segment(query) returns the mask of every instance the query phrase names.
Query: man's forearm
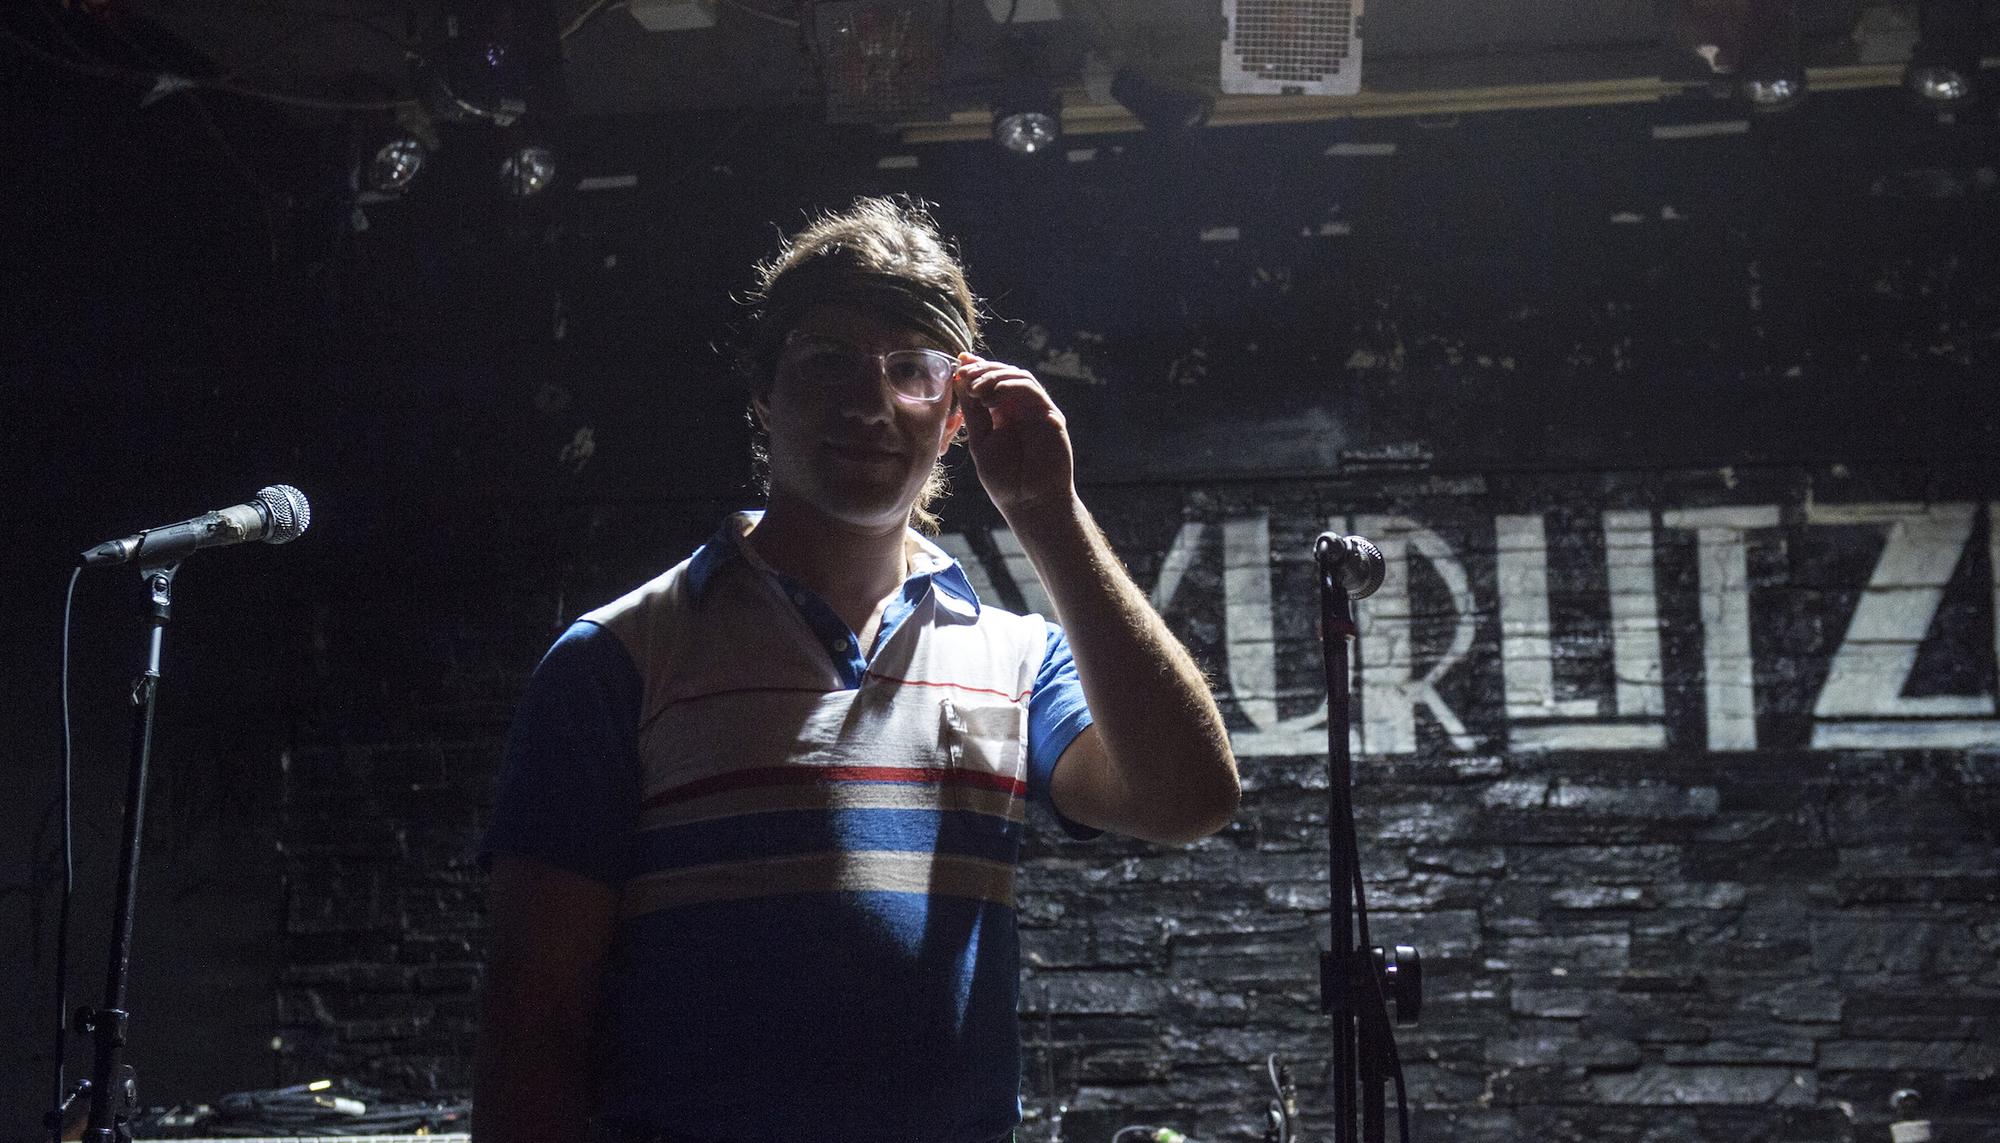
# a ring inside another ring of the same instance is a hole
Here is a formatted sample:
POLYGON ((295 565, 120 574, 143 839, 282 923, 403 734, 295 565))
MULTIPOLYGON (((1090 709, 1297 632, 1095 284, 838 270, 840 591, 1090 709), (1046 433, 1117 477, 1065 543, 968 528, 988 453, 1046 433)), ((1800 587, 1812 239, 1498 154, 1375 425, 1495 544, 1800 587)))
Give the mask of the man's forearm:
POLYGON ((533 1027, 510 1027, 502 1021, 482 1026, 472 1069, 472 1130, 477 1143, 586 1143, 590 1126, 598 1110, 590 1047, 582 1038, 533 1027))
POLYGON ((1225 729, 1203 674, 1132 580, 1080 500, 1071 495, 1068 504, 1012 513, 1009 520, 1044 584, 1068 638, 1093 719, 1103 739, 1125 811, 1143 835, 1162 840, 1185 840, 1215 832, 1233 815, 1240 791, 1225 729))
POLYGON ((474 1132, 477 1143, 585 1143, 600 1093, 594 1065, 602 1058, 594 1037, 600 1004, 601 968, 615 919, 616 892, 607 885, 533 858, 502 855, 494 860, 489 894, 490 949, 480 1001, 480 1024, 474 1059, 474 1132))
POLYGON ((597 1087, 590 1062, 594 1056, 584 1038, 567 1029, 554 1029, 523 1022, 495 1021, 489 1016, 482 1028, 475 1052, 473 1129, 476 1143, 586 1143, 597 1112, 597 1087))

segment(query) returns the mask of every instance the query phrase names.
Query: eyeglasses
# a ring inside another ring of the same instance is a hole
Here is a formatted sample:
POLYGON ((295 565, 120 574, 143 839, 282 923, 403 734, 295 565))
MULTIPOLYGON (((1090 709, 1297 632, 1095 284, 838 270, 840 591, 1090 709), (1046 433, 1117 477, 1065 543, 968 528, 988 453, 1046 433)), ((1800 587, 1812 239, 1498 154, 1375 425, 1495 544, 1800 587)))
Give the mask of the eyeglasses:
POLYGON ((812 386, 839 387, 873 375, 871 370, 878 366, 897 396, 912 402, 933 403, 945 397, 959 363, 955 356, 940 350, 919 348, 870 353, 840 340, 795 332, 787 337, 778 365, 812 386))

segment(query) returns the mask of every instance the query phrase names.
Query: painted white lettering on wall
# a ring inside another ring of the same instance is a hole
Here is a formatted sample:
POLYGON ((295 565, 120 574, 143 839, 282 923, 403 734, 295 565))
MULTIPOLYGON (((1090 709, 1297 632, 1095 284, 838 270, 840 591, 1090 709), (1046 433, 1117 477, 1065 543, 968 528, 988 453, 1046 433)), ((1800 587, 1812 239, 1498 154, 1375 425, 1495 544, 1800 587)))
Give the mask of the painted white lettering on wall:
MULTIPOLYGON (((1438 690, 1439 681, 1470 652, 1474 637, 1475 609, 1465 569, 1451 548, 1437 533, 1406 517, 1391 515, 1355 516, 1351 531, 1373 540, 1387 562, 1383 585, 1365 606, 1357 608, 1362 752, 1382 754, 1414 753, 1418 747, 1416 716, 1420 708, 1434 718, 1456 749, 1469 753, 1475 745, 1458 714, 1446 702, 1438 690), (1420 557, 1442 579, 1454 613, 1449 646, 1419 675, 1411 597, 1412 557, 1420 557)), ((1337 518, 1329 523, 1335 531, 1350 532, 1344 520, 1337 518)))
MULTIPOLYGON (((1994 694, 1908 694, 1922 647, 1935 630, 1952 576, 1965 565, 1978 528, 1978 505, 1968 503, 1808 505, 1788 517, 1772 504, 1663 509, 1606 511, 1602 517, 1606 595, 1602 612, 1573 621, 1591 630, 1557 631, 1551 617, 1548 518, 1537 514, 1503 514, 1493 519, 1498 665, 1472 658, 1481 614, 1465 564, 1445 536, 1406 514, 1333 517, 1326 526, 1371 537, 1388 561, 1383 587, 1356 609, 1360 634, 1353 664, 1357 715, 1351 742, 1357 752, 1381 756, 1416 753, 1425 724, 1454 751, 1473 752, 1491 732, 1516 750, 1657 750, 1667 744, 1667 710, 1658 567, 1658 532, 1691 532, 1700 630, 1701 732, 1710 751, 1747 751, 1759 747, 1750 568, 1751 544, 1774 543, 1780 522, 1875 533, 1883 545, 1837 647, 1810 710, 1815 748, 1962 748, 2000 743, 2000 707, 1994 694), (1612 685, 1590 668, 1559 676, 1556 663, 1600 653, 1608 624, 1612 685), (1499 710, 1478 708, 1476 673, 1498 667, 1499 710)), ((1317 604, 1276 599, 1269 511, 1256 510, 1213 521, 1184 521, 1163 556, 1150 596, 1162 613, 1220 614, 1227 695, 1241 719, 1233 740, 1243 755, 1318 754, 1325 750, 1325 703, 1287 718, 1280 674, 1286 655, 1318 654, 1280 642, 1276 608, 1317 604), (1186 598, 1191 568, 1220 556, 1220 599, 1186 598)), ((955 534, 940 538, 983 596, 1010 580, 1028 609, 1049 614, 1047 598, 1016 538, 1002 529, 981 546, 955 534)), ((1993 577, 1991 645, 2000 650, 2000 576, 1993 577)), ((1988 570, 2000 566, 2000 536, 1988 523, 1988 570)))
POLYGON ((1660 516, 1664 527, 1694 530, 1696 535, 1703 647, 1705 713, 1708 749, 1719 751, 1751 750, 1756 748, 1754 669, 1750 645, 1747 531, 1775 527, 1780 519, 1777 507, 1765 505, 1668 510, 1660 516))
POLYGON ((1527 750, 1588 749, 1659 749, 1665 745, 1660 647, 1654 581, 1650 514, 1618 512, 1605 514, 1606 566, 1614 652, 1615 688, 1611 696, 1558 698, 1554 676, 1555 642, 1551 626, 1546 529, 1541 515, 1503 515, 1496 518, 1496 574, 1501 620, 1501 656, 1510 747, 1527 750))
POLYGON ((1903 695, 1922 646, 1941 605, 1949 579, 1973 537, 1976 504, 1890 504, 1808 505, 1806 518, 1809 525, 1845 526, 1866 525, 1884 533, 1883 548, 1858 602, 1815 705, 1813 743, 1815 747, 1965 747, 2000 743, 1993 695, 1903 695))
MULTIPOLYGON (((1233 744, 1241 754, 1267 756, 1319 753, 1325 750, 1326 703, 1322 700, 1312 711, 1289 717, 1281 716, 1278 686, 1268 513, 1227 519, 1222 526, 1224 653, 1228 667, 1229 695, 1249 727, 1233 734, 1233 744)), ((1162 560, 1160 572, 1150 592, 1151 603, 1164 615, 1174 606, 1184 578, 1210 530, 1202 522, 1183 522, 1162 560)), ((1359 751, 1358 727, 1350 736, 1350 747, 1359 751)))
POLYGON ((1260 512, 1250 516, 1233 517, 1223 522, 1223 601, 1229 689, 1243 715, 1259 730, 1270 730, 1278 722, 1277 655, 1273 637, 1273 606, 1268 515, 1260 512))
POLYGON ((1657 720, 1665 716, 1664 677, 1656 580, 1652 517, 1650 511, 1609 511, 1603 514, 1603 522, 1614 658, 1616 711, 1622 716, 1657 720))

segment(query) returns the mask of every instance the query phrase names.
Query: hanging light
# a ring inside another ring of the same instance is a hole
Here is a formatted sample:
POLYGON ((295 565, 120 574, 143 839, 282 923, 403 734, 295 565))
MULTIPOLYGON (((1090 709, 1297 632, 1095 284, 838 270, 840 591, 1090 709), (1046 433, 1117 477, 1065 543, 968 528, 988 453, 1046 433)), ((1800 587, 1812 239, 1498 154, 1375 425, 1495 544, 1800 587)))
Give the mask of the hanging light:
POLYGON ((1690 52, 1703 61, 1710 91, 1731 94, 1754 114, 1788 111, 1803 102, 1809 90, 1796 0, 1743 0, 1720 4, 1711 0, 1669 0, 1664 9, 1667 22, 1664 30, 1675 53, 1690 52))
POLYGON ((1047 152, 1061 141, 1062 132, 1059 95, 1045 83, 1023 81, 1010 84, 995 102, 992 129, 994 140, 1008 152, 1025 157, 1047 152))
POLYGON ((1941 110, 1954 109, 1972 103, 1978 89, 1971 70, 1946 63, 1917 64, 1914 60, 1905 73, 1904 85, 1907 90, 1928 105, 1941 110))
POLYGON ((1765 75, 1745 74, 1739 81, 1739 94, 1754 112, 1772 113, 1790 110, 1802 103, 1808 90, 1806 78, 1802 68, 1795 74, 1782 73, 1765 75))
POLYGON ((1803 102, 1808 92, 1808 79, 1801 49, 1797 20, 1790 6, 1786 5, 1764 24, 1752 27, 1745 58, 1738 76, 1737 91, 1740 98, 1756 113, 1778 113, 1794 109, 1803 102))
POLYGON ((1952 113, 1976 102, 1981 93, 1979 8, 1977 0, 1927 0, 1919 6, 1919 37, 1903 76, 1903 88, 1922 105, 1942 113, 1952 113))
POLYGON ((428 158, 428 148, 413 135, 399 135, 383 142, 376 150, 366 167, 366 183, 372 190, 385 195, 398 195, 406 191, 422 170, 428 158))
POLYGON ((510 196, 520 200, 543 194, 555 181, 557 176, 556 154, 550 147, 538 144, 527 144, 516 150, 503 161, 500 172, 502 184, 510 196))

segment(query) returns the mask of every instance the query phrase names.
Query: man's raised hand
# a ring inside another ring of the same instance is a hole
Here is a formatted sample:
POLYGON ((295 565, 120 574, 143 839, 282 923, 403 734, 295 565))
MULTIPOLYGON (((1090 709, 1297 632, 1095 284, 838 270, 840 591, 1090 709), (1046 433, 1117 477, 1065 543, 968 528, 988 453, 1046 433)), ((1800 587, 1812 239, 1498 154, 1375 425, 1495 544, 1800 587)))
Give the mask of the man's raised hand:
POLYGON ((971 455, 982 486, 1004 516, 1042 506, 1067 510, 1073 493, 1074 457, 1063 415, 1040 382, 1025 369, 962 352, 955 380, 963 401, 971 455))

